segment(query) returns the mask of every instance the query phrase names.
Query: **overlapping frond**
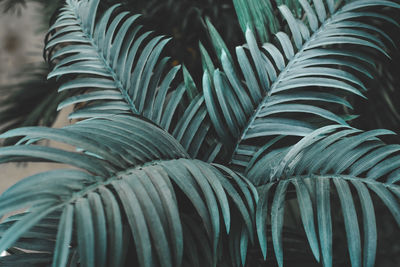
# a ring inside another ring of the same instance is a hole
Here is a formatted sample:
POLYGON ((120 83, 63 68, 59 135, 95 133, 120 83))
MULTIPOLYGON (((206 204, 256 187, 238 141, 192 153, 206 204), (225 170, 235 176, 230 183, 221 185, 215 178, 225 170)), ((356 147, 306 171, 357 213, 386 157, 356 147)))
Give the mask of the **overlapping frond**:
POLYGON ((377 137, 393 133, 386 130, 375 130, 367 132, 344 126, 335 125, 321 128, 306 136, 298 143, 292 147, 281 151, 272 156, 267 154, 264 159, 259 159, 255 165, 250 169, 247 176, 256 179, 255 183, 259 184, 260 200, 258 205, 256 218, 258 235, 263 253, 266 255, 266 220, 270 217, 274 250, 279 264, 282 266, 283 259, 282 242, 282 228, 284 224, 283 218, 288 190, 295 190, 303 225, 311 248, 317 260, 321 259, 324 266, 332 266, 332 236, 331 195, 335 188, 341 205, 347 238, 347 242, 352 266, 374 266, 377 242, 377 231, 374 208, 372 200, 372 191, 386 205, 393 215, 396 222, 400 225, 400 207, 399 203, 400 195, 400 145, 387 145, 377 137), (361 209, 364 235, 362 238, 358 221, 358 213, 361 209), (271 167, 261 164, 274 157, 276 164, 271 167), (355 203, 359 203, 359 210, 355 203), (363 249, 360 241, 363 240, 363 249), (318 228, 313 222, 317 222, 318 228), (266 166, 269 170, 265 171, 266 166))
MULTIPOLYGON (((129 16, 129 12, 121 12, 113 18, 112 15, 119 5, 115 5, 106 11, 97 24, 95 20, 99 1, 68 1, 60 15, 49 31, 58 30, 48 42, 46 48, 48 50, 61 45, 67 45, 51 54, 51 61, 58 60, 54 69, 48 77, 58 77, 69 74, 90 75, 76 78, 69 81, 61 86, 59 91, 81 88, 98 88, 105 89, 92 92, 87 96, 83 95, 72 98, 61 104, 60 108, 68 105, 97 100, 111 99, 117 101, 105 104, 98 103, 71 115, 74 117, 91 117, 91 113, 104 113, 106 109, 108 114, 130 111, 135 114, 147 113, 152 112, 155 100, 158 96, 161 106, 172 81, 176 74, 178 67, 172 69, 167 80, 161 79, 166 62, 166 58, 162 60, 156 75, 151 79, 151 75, 155 68, 163 47, 167 44, 168 40, 158 37, 148 39, 141 55, 139 49, 150 33, 149 31, 136 37, 141 26, 132 27, 139 16, 129 16), (165 84, 164 88, 157 94, 156 90, 162 80, 165 84), (143 94, 150 94, 154 97, 149 97, 148 103, 144 103, 147 97, 139 98, 143 94), (137 63, 134 69, 133 63, 137 63)), ((150 118, 160 124, 161 117, 158 111, 150 118)))
POLYGON ((182 221, 185 214, 198 219, 198 230, 204 229, 204 237, 211 245, 208 252, 212 257, 213 267, 217 263, 219 243, 222 235, 229 233, 233 214, 237 213, 235 220, 242 221, 247 235, 253 237, 253 219, 257 194, 253 186, 244 178, 225 168, 190 159, 180 144, 165 131, 137 117, 122 115, 114 115, 90 119, 59 129, 36 127, 15 129, 1 135, 0 139, 25 135, 18 145, 0 148, 0 162, 43 161, 57 162, 76 167, 72 169, 61 169, 37 174, 21 181, 0 196, 0 215, 27 208, 28 212, 20 215, 17 219, 10 218, 1 225, 0 251, 14 247, 21 248, 35 247, 37 240, 45 239, 47 247, 38 250, 53 252, 52 266, 64 266, 76 256, 72 253, 76 247, 78 255, 77 262, 82 266, 124 266, 127 260, 140 266, 181 266, 183 255, 187 252, 182 221), (75 146, 83 152, 73 152, 33 144, 40 139, 49 139, 75 146), (49 222, 50 227, 34 232, 51 215, 58 221, 49 222), (136 254, 128 253, 131 237, 136 254), (32 231, 36 234, 30 239, 32 231))
POLYGON ((84 106, 70 114, 70 118, 81 119, 95 117, 106 114, 139 114, 151 120, 174 135, 184 146, 191 156, 198 157, 200 148, 204 146, 202 158, 208 158, 207 149, 212 151, 215 144, 206 144, 206 138, 211 127, 204 104, 204 100, 202 96, 186 87, 184 82, 176 86, 175 78, 178 74, 180 66, 170 68, 169 58, 160 58, 163 49, 170 40, 161 36, 151 37, 151 32, 141 32, 142 26, 137 25, 138 15, 132 15, 128 12, 119 11, 119 4, 115 5, 105 11, 99 19, 97 12, 99 0, 89 1, 67 0, 58 18, 49 30, 53 34, 47 43, 46 48, 55 66, 49 77, 70 77, 59 88, 60 92, 73 90, 74 95, 61 103, 59 109, 72 104, 84 106), (186 95, 195 98, 186 105, 188 101, 184 101, 186 95))
MULTIPOLYGON (((287 24, 292 37, 283 32, 276 33, 276 42, 259 45, 253 33, 249 28, 246 32, 247 45, 236 47, 236 58, 232 56, 213 27, 209 25, 211 35, 222 69, 216 69, 209 60, 204 64, 206 69, 203 79, 203 90, 208 112, 218 135, 224 144, 224 149, 231 151, 232 156, 231 163, 242 169, 248 165, 250 158, 275 136, 304 136, 316 129, 334 122, 345 126, 348 118, 341 115, 343 108, 351 108, 351 104, 346 100, 346 96, 362 96, 366 89, 360 78, 361 76, 370 77, 368 69, 374 65, 373 61, 366 52, 370 50, 378 51, 382 57, 386 55, 385 44, 392 41, 383 29, 368 24, 368 19, 379 19, 396 23, 393 19, 381 14, 377 8, 368 10, 369 7, 387 7, 400 8, 399 4, 392 1, 375 1, 371 0, 351 2, 336 12, 331 6, 330 1, 315 0, 313 8, 306 0, 301 3, 307 17, 306 21, 298 20, 285 5, 278 7, 287 24)), ((203 49, 203 59, 209 58, 203 49)))

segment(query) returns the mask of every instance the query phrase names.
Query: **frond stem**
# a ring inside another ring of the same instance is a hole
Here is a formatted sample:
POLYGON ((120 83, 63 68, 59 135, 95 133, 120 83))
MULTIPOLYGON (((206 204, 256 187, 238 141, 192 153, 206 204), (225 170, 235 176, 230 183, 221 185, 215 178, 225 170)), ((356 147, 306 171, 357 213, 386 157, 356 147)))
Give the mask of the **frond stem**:
POLYGON ((148 166, 157 165, 161 162, 167 162, 172 161, 177 159, 171 159, 169 160, 158 160, 142 164, 117 173, 113 176, 109 178, 101 179, 98 181, 90 185, 79 191, 72 194, 71 198, 67 201, 65 201, 65 204, 72 204, 89 193, 90 192, 96 191, 100 186, 105 186, 109 185, 114 181, 124 179, 125 176, 132 174, 133 171, 140 170, 148 166))
POLYGON ((293 64, 297 62, 297 60, 310 45, 314 40, 318 38, 320 33, 325 30, 325 29, 331 22, 334 16, 329 18, 320 26, 318 30, 314 32, 310 38, 304 43, 302 47, 288 63, 282 72, 278 76, 271 86, 269 90, 265 96, 264 95, 264 100, 260 103, 255 111, 248 121, 247 125, 242 132, 241 137, 237 141, 229 162, 231 163, 233 157, 238 149, 239 145, 243 140, 257 117, 261 110, 268 101, 271 96, 273 91, 281 82, 290 71, 293 64))
POLYGON ((121 80, 108 63, 101 52, 101 50, 98 45, 93 39, 87 31, 82 22, 82 20, 77 13, 75 7, 74 9, 74 13, 77 19, 78 23, 82 29, 82 31, 85 35, 85 37, 89 40, 90 44, 94 47, 97 53, 97 55, 102 62, 105 67, 111 75, 117 88, 118 88, 124 99, 128 104, 132 113, 136 115, 140 114, 132 100, 129 96, 127 92, 124 88, 122 84, 121 80))

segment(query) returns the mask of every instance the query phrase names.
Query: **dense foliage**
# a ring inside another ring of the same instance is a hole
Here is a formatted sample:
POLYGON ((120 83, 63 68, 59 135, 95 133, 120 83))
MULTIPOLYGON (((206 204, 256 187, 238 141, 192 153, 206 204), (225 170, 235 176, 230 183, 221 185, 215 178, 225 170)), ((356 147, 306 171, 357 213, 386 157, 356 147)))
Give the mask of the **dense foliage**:
MULTIPOLYGON (((51 70, 43 74, 48 80, 25 82, 9 94, 7 106, 0 113, 5 131, 0 137, 17 144, 0 148, 0 162, 53 162, 65 164, 67 168, 53 170, 28 177, 10 188, 0 196, 0 213, 6 217, 0 225, 0 251, 6 250, 10 255, 0 258, 0 266, 79 266, 369 266, 397 258, 381 259, 381 243, 390 242, 383 228, 395 229, 392 238, 398 236, 400 223, 400 149, 393 131, 399 131, 399 111, 396 106, 397 70, 400 4, 394 0, 281 0, 185 1, 133 1, 67 0, 57 2, 45 42, 44 57, 51 70), (75 124, 56 129, 34 125, 50 125, 57 105, 59 110, 69 106, 75 107, 69 118, 77 120, 75 124), (44 146, 42 140, 52 140, 74 146, 75 152, 44 146), (148 27, 160 30, 164 37, 150 31, 148 27), (385 125, 391 130, 375 130, 385 125)), ((4 1, 7 9, 26 1, 4 1)))

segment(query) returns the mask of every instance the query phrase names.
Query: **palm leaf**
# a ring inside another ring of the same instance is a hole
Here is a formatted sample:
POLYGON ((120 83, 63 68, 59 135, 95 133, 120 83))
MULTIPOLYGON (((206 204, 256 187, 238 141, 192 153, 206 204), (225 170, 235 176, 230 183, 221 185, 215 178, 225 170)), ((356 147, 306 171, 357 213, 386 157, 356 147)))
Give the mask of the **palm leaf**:
MULTIPOLYGON (((123 266, 127 248, 123 236, 132 235, 139 266, 154 266, 159 264, 163 266, 180 266, 185 251, 182 224, 180 219, 181 209, 190 202, 193 208, 183 212, 198 216, 202 226, 211 245, 209 249, 215 264, 217 257, 217 247, 223 232, 229 232, 233 210, 240 211, 235 220, 243 221, 245 231, 252 236, 252 220, 254 209, 257 193, 249 182, 225 168, 210 165, 197 160, 190 159, 180 144, 169 134, 150 123, 136 117, 121 115, 86 120, 60 129, 33 127, 16 129, 2 134, 1 138, 25 136, 18 145, 0 149, 0 162, 41 160, 67 164, 79 169, 57 170, 42 173, 29 177, 7 190, 0 198, 0 215, 26 208, 30 211, 11 223, 3 224, 3 230, 0 241, 0 251, 14 246, 23 238, 28 237, 31 230, 52 213, 58 212, 58 222, 55 226, 57 237, 54 249, 53 266, 65 266, 71 256, 71 247, 77 248, 81 266, 102 266, 108 262, 112 266, 123 266), (75 146, 85 153, 78 153, 32 144, 40 139, 49 139, 75 146), (130 231, 122 229, 126 219, 130 231)), ((52 237, 37 232, 35 237, 45 239, 52 237)))
MULTIPOLYGON (((384 42, 380 39, 390 39, 382 29, 368 24, 365 19, 371 18, 391 21, 392 19, 375 10, 369 11, 369 7, 383 6, 396 8, 400 7, 397 3, 390 1, 356 1, 348 4, 328 17, 323 1, 315 0, 313 9, 307 1, 299 1, 306 11, 309 26, 294 17, 287 6, 281 5, 279 9, 287 23, 294 41, 284 32, 277 32, 275 44, 267 42, 260 47, 251 29, 246 30, 247 45, 236 47, 236 60, 229 52, 218 33, 209 23, 210 34, 222 69, 218 69, 209 62, 204 65, 206 70, 203 77, 203 90, 208 112, 218 135, 226 150, 232 155, 231 162, 239 170, 246 168, 252 156, 273 137, 281 135, 301 137, 324 125, 335 123, 346 125, 346 118, 339 115, 344 107, 352 108, 351 104, 345 100, 345 96, 362 96, 366 89, 359 76, 372 77, 368 69, 374 64, 367 51, 377 51, 382 55, 387 55, 384 42), (353 22, 362 18, 363 22, 353 22)), ((203 58, 206 59, 210 56, 203 50, 203 58)))
POLYGON ((246 176, 257 179, 260 191, 275 192, 273 197, 271 211, 267 210, 269 198, 264 192, 259 204, 256 217, 259 239, 265 256, 266 251, 265 230, 266 218, 271 215, 271 225, 273 232, 274 248, 278 263, 282 266, 283 255, 281 241, 282 237, 280 230, 284 224, 283 219, 285 201, 289 188, 294 187, 299 205, 303 225, 311 248, 317 261, 321 258, 324 266, 332 266, 332 235, 331 198, 332 187, 336 188, 337 194, 341 204, 347 238, 347 242, 352 266, 370 266, 374 266, 377 241, 377 233, 374 209, 371 192, 374 192, 392 213, 396 221, 400 226, 399 183, 400 164, 399 159, 400 145, 387 145, 377 137, 393 133, 386 130, 377 130, 366 132, 362 132, 346 126, 334 125, 319 129, 304 138, 298 143, 292 147, 275 154, 276 160, 280 163, 268 172, 272 175, 263 175, 266 165, 255 164, 246 176), (364 232, 363 245, 362 249, 360 230, 355 203, 356 197, 351 193, 351 189, 356 190, 362 213, 362 220, 364 232), (318 235, 316 228, 314 221, 318 221, 318 235))
MULTIPOLYGON (((54 24, 50 28, 49 33, 53 33, 46 46, 51 61, 56 65, 48 77, 69 77, 67 81, 60 86, 59 92, 74 91, 74 96, 64 101, 59 105, 59 109, 71 105, 82 104, 82 108, 70 114, 70 118, 81 119, 95 117, 107 114, 139 114, 151 120, 174 135, 184 146, 191 156, 207 159, 207 151, 215 149, 216 144, 207 140, 211 128, 205 109, 202 96, 188 88, 183 83, 176 86, 175 78, 181 66, 168 67, 168 58, 160 58, 161 53, 170 40, 160 36, 150 38, 150 32, 141 32, 141 26, 137 24, 138 15, 131 15, 127 12, 119 11, 119 5, 115 5, 106 10, 102 16, 98 15, 99 0, 87 1, 68 0, 54 24), (192 99, 195 95, 195 100, 184 106, 185 93, 192 99), (82 89, 86 89, 83 94, 79 94, 82 89)), ((184 77, 188 76, 186 71, 184 77)))

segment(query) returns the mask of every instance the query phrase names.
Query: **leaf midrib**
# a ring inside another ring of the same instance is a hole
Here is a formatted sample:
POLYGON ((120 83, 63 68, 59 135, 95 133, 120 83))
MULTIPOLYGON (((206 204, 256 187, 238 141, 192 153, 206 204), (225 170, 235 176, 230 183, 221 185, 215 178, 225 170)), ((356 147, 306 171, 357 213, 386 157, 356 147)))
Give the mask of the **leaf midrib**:
POLYGON ((155 160, 130 168, 124 170, 116 173, 112 176, 108 178, 101 177, 105 179, 104 180, 98 181, 92 184, 77 192, 74 192, 68 200, 64 201, 64 205, 70 204, 74 204, 77 200, 82 198, 84 197, 91 192, 93 192, 97 190, 100 186, 105 186, 109 185, 113 182, 115 181, 124 179, 125 176, 130 174, 132 172, 140 170, 147 167, 156 165, 160 165, 161 161, 163 163, 178 160, 176 159, 169 159, 165 160, 159 159, 161 160, 155 160))
POLYGON ((74 13, 81 28, 85 36, 89 41, 95 51, 95 52, 99 59, 103 64, 106 69, 111 75, 114 81, 115 86, 119 90, 122 95, 124 99, 128 104, 130 109, 133 114, 140 114, 135 105, 131 99, 128 94, 128 90, 125 90, 122 83, 120 78, 110 66, 104 57, 102 50, 88 32, 86 28, 83 25, 82 19, 81 19, 79 15, 76 11, 76 8, 74 8, 74 13))
POLYGON ((297 62, 297 60, 304 52, 309 47, 312 42, 318 38, 320 33, 328 26, 333 19, 339 12, 337 12, 325 21, 310 37, 303 45, 302 47, 294 56, 288 63, 275 80, 271 85, 266 95, 264 95, 263 100, 259 104, 257 108, 253 114, 250 118, 240 137, 237 141, 234 148, 233 152, 231 156, 230 163, 232 162, 233 157, 237 152, 239 146, 245 137, 247 133, 258 116, 263 107, 269 100, 272 95, 272 91, 278 86, 285 77, 285 76, 290 70, 293 64, 297 62))

